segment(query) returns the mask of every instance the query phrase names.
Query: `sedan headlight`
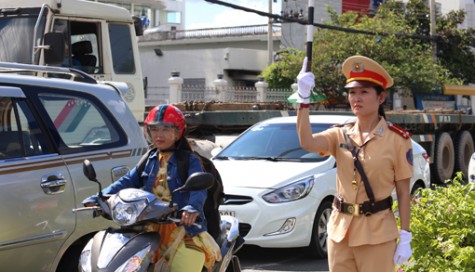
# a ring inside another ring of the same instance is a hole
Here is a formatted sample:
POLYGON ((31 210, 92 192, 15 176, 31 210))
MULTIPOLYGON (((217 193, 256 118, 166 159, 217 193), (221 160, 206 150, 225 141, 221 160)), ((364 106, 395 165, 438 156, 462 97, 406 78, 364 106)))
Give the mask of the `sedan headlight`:
POLYGON ((128 226, 136 223, 137 219, 147 206, 147 202, 144 198, 133 202, 124 202, 118 197, 114 197, 111 202, 112 212, 112 217, 113 221, 120 225, 124 226, 128 226))
POLYGON ((314 181, 314 177, 310 176, 293 183, 280 188, 273 191, 264 195, 263 198, 266 202, 273 203, 277 203, 294 201, 302 198, 308 195, 313 187, 314 181))

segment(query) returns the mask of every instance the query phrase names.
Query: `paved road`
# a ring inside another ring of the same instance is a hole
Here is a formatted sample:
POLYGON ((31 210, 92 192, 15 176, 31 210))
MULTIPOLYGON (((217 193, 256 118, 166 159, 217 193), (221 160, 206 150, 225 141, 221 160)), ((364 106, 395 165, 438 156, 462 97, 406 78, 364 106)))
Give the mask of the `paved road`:
POLYGON ((272 272, 281 272, 285 271, 292 272, 315 271, 328 271, 327 259, 317 259, 306 256, 306 255, 303 249, 267 249, 251 246, 245 246, 237 253, 240 259, 243 272, 255 272, 259 271, 272 272))

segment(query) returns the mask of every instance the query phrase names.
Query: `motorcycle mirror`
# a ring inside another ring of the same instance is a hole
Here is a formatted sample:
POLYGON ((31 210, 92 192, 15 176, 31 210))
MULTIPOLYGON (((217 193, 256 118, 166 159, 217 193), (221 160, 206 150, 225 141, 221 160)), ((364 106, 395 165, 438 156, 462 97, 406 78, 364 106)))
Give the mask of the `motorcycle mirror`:
POLYGON ((211 188, 214 184, 215 183, 215 179, 213 175, 209 173, 203 172, 197 172, 189 176, 184 185, 174 190, 173 193, 181 191, 194 191, 203 190, 211 188))
POLYGON ((89 160, 85 159, 83 162, 83 172, 86 177, 91 181, 97 181, 96 177, 96 173, 94 168, 92 164, 89 160))
POLYGON ((99 186, 99 196, 102 196, 102 186, 100 182, 97 179, 95 170, 92 164, 89 160, 85 159, 83 162, 83 172, 86 177, 91 181, 96 182, 99 186))

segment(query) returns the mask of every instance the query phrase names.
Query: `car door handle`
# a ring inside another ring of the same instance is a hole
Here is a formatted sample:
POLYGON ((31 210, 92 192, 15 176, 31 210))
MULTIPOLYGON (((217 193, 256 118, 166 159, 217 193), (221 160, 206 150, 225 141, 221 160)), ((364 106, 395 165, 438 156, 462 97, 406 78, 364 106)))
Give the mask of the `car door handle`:
POLYGON ((41 186, 45 194, 52 194, 50 195, 58 194, 64 192, 67 181, 66 180, 62 174, 58 172, 58 173, 46 175, 41 178, 41 186))

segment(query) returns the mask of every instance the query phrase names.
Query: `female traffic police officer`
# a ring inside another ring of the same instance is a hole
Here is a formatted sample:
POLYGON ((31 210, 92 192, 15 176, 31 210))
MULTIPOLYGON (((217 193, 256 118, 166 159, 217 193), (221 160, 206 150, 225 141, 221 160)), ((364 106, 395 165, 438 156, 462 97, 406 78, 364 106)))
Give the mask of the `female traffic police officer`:
POLYGON ((328 258, 330 271, 390 272, 394 271, 395 266, 407 261, 412 254, 410 243, 412 235, 409 229, 410 215, 410 198, 409 185, 412 174, 412 145, 409 133, 386 121, 382 104, 386 97, 386 89, 393 85, 393 80, 383 67, 373 60, 363 56, 352 56, 345 60, 342 66, 343 73, 347 79, 345 88, 349 91, 348 98, 352 111, 356 117, 356 122, 340 127, 334 127, 320 133, 312 134, 309 118, 309 96, 314 84, 314 74, 305 71, 307 62, 305 58, 302 70, 297 77, 300 108, 297 113, 297 128, 301 146, 308 151, 330 154, 337 159, 337 194, 333 206, 333 210, 328 226, 328 258), (401 228, 398 235, 397 223, 391 209, 392 204, 391 193, 395 187, 397 193, 401 228), (366 175, 367 182, 361 177, 366 175))

